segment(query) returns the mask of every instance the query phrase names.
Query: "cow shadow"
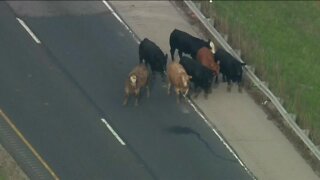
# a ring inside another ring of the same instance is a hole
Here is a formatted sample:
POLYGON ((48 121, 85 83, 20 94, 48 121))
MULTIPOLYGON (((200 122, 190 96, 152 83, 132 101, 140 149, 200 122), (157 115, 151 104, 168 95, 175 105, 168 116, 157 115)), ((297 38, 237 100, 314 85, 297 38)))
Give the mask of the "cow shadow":
POLYGON ((210 146, 208 142, 203 138, 202 137, 199 133, 188 127, 177 126, 173 126, 171 127, 166 129, 167 132, 178 135, 194 135, 198 140, 204 144, 206 148, 213 156, 222 160, 228 161, 233 163, 237 163, 238 162, 234 159, 232 159, 225 157, 224 157, 215 152, 210 146))

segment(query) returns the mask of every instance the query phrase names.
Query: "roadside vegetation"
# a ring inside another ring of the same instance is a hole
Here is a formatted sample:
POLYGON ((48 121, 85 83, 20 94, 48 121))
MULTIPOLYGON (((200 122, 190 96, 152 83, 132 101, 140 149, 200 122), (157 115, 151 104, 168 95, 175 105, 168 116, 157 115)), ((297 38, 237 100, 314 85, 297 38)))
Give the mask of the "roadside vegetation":
POLYGON ((2 172, 0 172, 1 174, 0 175, 0 180, 5 180, 4 176, 2 174, 1 176, 2 172))
POLYGON ((267 81, 270 88, 276 96, 281 97, 284 101, 284 105, 288 112, 297 114, 297 122, 302 129, 310 129, 309 135, 315 144, 320 144, 320 51, 319 47, 320 37, 320 1, 213 1, 213 4, 208 1, 202 1, 202 10, 207 17, 214 17, 216 27, 219 31, 229 35, 228 42, 236 49, 241 49, 242 56, 245 61, 256 68, 256 74, 263 80, 267 81))
POLYGON ((4 180, 7 179, 5 175, 4 169, 2 168, 0 168, 0 180, 4 180))

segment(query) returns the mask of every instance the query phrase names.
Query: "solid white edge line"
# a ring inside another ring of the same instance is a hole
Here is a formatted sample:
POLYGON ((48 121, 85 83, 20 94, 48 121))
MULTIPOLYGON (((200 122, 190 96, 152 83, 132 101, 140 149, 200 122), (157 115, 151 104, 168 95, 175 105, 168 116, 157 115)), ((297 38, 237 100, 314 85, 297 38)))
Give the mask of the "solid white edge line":
POLYGON ((101 1, 105 4, 105 5, 110 11, 118 20, 121 24, 125 26, 125 27, 133 36, 133 37, 138 44, 140 43, 139 39, 136 38, 134 34, 131 30, 123 21, 119 16, 112 8, 108 3, 106 0, 101 1))
POLYGON ((39 40, 31 30, 26 24, 24 21, 17 17, 16 18, 18 21, 25 29, 35 41, 37 44, 41 44, 40 40, 39 40))
POLYGON ((126 144, 114 130, 104 118, 101 118, 101 120, 107 127, 116 138, 121 144, 122 145, 126 145, 126 144))
MULTIPOLYGON (((192 102, 192 101, 188 99, 185 96, 185 98, 188 102, 193 108, 197 113, 205 122, 218 137, 220 140, 234 157, 237 159, 240 164, 246 171, 250 173, 249 169, 248 169, 238 156, 226 142, 223 138, 224 137, 220 136, 216 129, 212 126, 212 125, 205 117, 197 108, 192 102)), ((126 28, 129 32, 133 34, 133 33, 131 30, 121 19, 115 12, 111 7, 106 1, 106 0, 101 1, 104 3, 111 12, 126 28)), ((140 41, 138 40, 134 37, 138 43, 139 45, 140 41)))
POLYGON ((251 172, 249 170, 238 156, 229 145, 217 131, 212 125, 206 118, 198 109, 191 100, 185 97, 185 101, 186 99, 187 101, 193 108, 197 113, 197 114, 201 116, 201 117, 205 122, 218 137, 220 140, 225 146, 229 151, 237 160, 244 169, 251 174, 251 172))
POLYGON ((108 1, 103 0, 103 2, 115 17, 122 23, 124 22, 121 20, 121 19, 115 12, 112 8, 107 2, 108 1))

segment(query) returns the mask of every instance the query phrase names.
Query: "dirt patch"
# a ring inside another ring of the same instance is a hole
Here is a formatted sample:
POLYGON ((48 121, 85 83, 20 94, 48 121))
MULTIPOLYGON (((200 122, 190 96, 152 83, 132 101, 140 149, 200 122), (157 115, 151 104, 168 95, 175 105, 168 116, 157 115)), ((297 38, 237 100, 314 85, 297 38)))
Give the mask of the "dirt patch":
MULTIPOLYGON (((299 153, 306 161, 312 168, 316 174, 320 177, 320 163, 317 159, 303 142, 295 133, 283 118, 274 105, 270 102, 269 98, 264 95, 247 77, 244 77, 244 87, 250 95, 253 98, 257 105, 261 107, 267 115, 269 120, 273 122, 278 128, 294 146, 299 153)), ((187 6, 184 2, 178 1, 171 1, 183 11, 187 18, 188 22, 197 27, 205 36, 209 38, 214 39, 208 31, 197 18, 187 6)), ((217 22, 214 26, 219 31, 224 32, 226 31, 218 27, 225 27, 220 24, 224 22, 217 22)), ((242 54, 241 57, 245 56, 245 54, 242 54)), ((297 121, 299 120, 297 117, 297 121)))

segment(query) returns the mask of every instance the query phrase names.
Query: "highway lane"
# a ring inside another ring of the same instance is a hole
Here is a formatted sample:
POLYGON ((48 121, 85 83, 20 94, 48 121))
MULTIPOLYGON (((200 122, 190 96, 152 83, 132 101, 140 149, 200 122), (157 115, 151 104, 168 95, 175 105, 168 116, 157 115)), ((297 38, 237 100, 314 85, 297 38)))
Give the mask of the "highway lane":
MULTIPOLYGON (((1 27, 0 36, 0 58, 1 62, 0 71, 0 80, 1 84, 0 93, 0 106, 2 109, 33 147, 53 170, 60 179, 154 179, 145 167, 142 161, 126 147, 121 145, 113 135, 101 121, 101 114, 81 91, 77 85, 55 64, 54 58, 35 42, 18 22, 4 2, 0 2, 0 23, 1 27)), ((40 179, 32 174, 28 176, 40 179)))
MULTIPOLYGON (((138 61, 138 45, 132 36, 116 18, 109 12, 102 2, 90 2, 90 6, 73 2, 61 2, 57 4, 50 4, 50 2, 35 2, 36 6, 23 6, 22 2, 11 3, 15 13, 25 21, 41 41, 43 46, 50 55, 53 61, 59 65, 60 70, 70 78, 91 106, 81 109, 94 108, 102 116, 107 119, 126 143, 126 147, 140 160, 145 163, 149 173, 156 179, 250 179, 249 175, 189 104, 185 103, 176 104, 175 97, 166 95, 166 85, 157 77, 153 83, 150 99, 142 98, 140 107, 132 107, 132 100, 127 108, 122 106, 124 80, 131 69, 138 61), (48 11, 40 10, 49 7, 54 10, 48 11), (85 12, 81 11, 84 7, 88 7, 85 12)), ((100 164, 103 159, 95 157, 97 150, 93 148, 88 155, 92 158, 90 166, 94 163, 101 165, 101 169, 112 165, 100 164)), ((52 152, 43 152, 52 161, 51 166, 63 175, 64 171, 52 157, 52 152)), ((56 98, 65 100, 64 110, 70 108, 68 103, 79 103, 74 106, 81 106, 83 102, 56 96, 56 98)), ((71 141, 85 137, 89 139, 93 136, 83 129, 82 135, 76 136, 70 135, 68 140, 71 141)), ((74 121, 81 123, 88 123, 88 119, 69 117, 74 121)), ((56 122, 56 128, 65 129, 63 122, 56 122)), ((128 172, 126 166, 116 167, 111 168, 120 168, 116 171, 128 172)), ((93 173, 92 168, 85 170, 85 165, 82 170, 84 174, 93 173)), ((103 126, 99 121, 90 122, 99 128, 103 126)), ((67 85, 59 86, 60 90, 69 89, 67 85)), ((25 124, 20 127, 28 126, 31 130, 32 124, 25 124)), ((78 152, 74 151, 74 155, 79 157, 78 152)), ((86 111, 81 117, 88 115, 86 111)), ((61 143, 53 144, 58 147, 61 143)), ((42 89, 44 93, 49 89, 42 89)), ((60 132, 59 136, 64 137, 60 132)), ((62 114, 61 118, 65 118, 62 114)))

